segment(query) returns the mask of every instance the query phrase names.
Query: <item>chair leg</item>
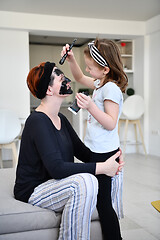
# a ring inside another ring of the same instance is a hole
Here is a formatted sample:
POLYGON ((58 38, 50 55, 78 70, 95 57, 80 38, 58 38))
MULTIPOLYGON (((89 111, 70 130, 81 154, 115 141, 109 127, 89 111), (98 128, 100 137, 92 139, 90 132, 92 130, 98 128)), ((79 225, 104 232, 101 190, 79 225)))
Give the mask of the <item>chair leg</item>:
POLYGON ((87 124, 87 120, 85 120, 84 123, 83 136, 83 141, 84 143, 84 139, 86 134, 87 124))
POLYGON ((17 151, 15 142, 12 142, 11 147, 13 155, 13 167, 16 167, 18 160, 17 151))
POLYGON ((137 129, 136 124, 137 126, 137 120, 134 125, 135 133, 136 144, 136 148, 137 152, 139 152, 138 143, 137 133, 137 129))
POLYGON ((125 124, 125 128, 124 141, 123 152, 123 156, 125 156, 126 145, 127 137, 128 125, 129 121, 130 120, 126 119, 125 124))
POLYGON ((3 168, 3 164, 2 153, 2 149, 0 147, 0 168, 3 168))
POLYGON ((120 133, 121 121, 119 118, 118 127, 118 136, 120 133))
POLYGON ((145 146, 142 132, 140 122, 140 120, 137 120, 137 122, 139 129, 140 134, 143 146, 145 154, 146 156, 147 154, 145 146))

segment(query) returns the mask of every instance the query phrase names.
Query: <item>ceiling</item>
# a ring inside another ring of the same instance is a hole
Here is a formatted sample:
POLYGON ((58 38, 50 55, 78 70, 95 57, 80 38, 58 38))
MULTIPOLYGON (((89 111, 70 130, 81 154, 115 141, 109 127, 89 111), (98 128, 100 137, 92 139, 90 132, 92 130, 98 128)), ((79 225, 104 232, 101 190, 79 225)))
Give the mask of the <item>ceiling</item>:
MULTIPOLYGON (((71 44, 74 39, 73 37, 63 37, 47 36, 42 36, 34 35, 30 35, 29 41, 30 39, 30 44, 34 44, 49 45, 58 45, 62 46, 66 44, 66 43, 71 44)), ((83 45, 89 42, 91 39, 86 38, 82 38, 78 37, 74 45, 78 47, 83 45)))
POLYGON ((98 0, 100 1, 94 0, 66 0, 68 1, 62 0, 0 0, 0 11, 11 11, 29 13, 41 14, 54 15, 74 17, 95 18, 121 20, 145 21, 159 14, 160 14, 160 0, 98 0))
MULTIPOLYGON (((68 1, 62 0, 0 0, 0 11, 9 11, 27 13, 39 14, 71 17, 108 19, 117 20, 140 21, 146 21, 155 16, 160 14, 160 0, 98 0, 66 0, 68 1)), ((34 36, 30 36, 30 42, 34 43, 53 44, 63 44, 67 42, 70 43, 72 42, 73 38, 65 38, 65 42, 63 37, 38 36, 34 36)), ((75 45, 81 45, 89 41, 88 39, 82 38, 78 38, 75 45)))

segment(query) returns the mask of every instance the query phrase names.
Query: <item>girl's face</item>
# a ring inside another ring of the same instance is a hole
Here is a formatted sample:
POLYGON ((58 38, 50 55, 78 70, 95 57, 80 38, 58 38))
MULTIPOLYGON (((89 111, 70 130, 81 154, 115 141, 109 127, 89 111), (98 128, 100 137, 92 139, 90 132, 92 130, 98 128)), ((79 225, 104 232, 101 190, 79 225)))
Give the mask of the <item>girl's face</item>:
POLYGON ((91 76, 92 77, 95 79, 99 79, 102 80, 105 76, 105 68, 100 68, 98 67, 93 59, 88 57, 84 55, 84 58, 86 66, 86 72, 88 72, 91 76))

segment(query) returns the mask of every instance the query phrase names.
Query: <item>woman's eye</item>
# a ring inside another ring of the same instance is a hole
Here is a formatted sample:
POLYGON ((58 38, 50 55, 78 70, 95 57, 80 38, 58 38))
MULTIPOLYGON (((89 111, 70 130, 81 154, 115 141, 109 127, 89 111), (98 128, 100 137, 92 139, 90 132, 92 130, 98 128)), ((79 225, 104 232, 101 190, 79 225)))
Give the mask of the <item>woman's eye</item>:
POLYGON ((64 77, 63 75, 60 79, 60 81, 64 81, 64 77))

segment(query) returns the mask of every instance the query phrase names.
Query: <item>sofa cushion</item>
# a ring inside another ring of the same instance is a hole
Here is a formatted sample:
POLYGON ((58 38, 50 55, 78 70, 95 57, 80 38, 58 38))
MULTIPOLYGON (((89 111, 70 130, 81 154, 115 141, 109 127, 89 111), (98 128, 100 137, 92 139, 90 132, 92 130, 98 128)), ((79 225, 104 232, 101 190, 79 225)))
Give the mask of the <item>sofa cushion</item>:
POLYGON ((0 201, 0 234, 7 233, 36 230, 41 229, 48 229, 56 227, 59 227, 60 222, 61 214, 57 214, 53 211, 47 209, 43 209, 39 207, 33 206, 27 203, 22 202, 15 199, 13 195, 13 188, 15 180, 15 169, 11 168, 13 169, 1 169, 0 172, 0 190, 1 194, 0 201))
MULTIPOLYGON (((19 201, 14 198, 13 194, 13 190, 15 179, 15 170, 14 168, 10 168, 8 169, 0 169, 0 190, 1 194, 0 201, 0 234, 1 234, 30 231, 42 229, 45 229, 58 228, 60 223, 61 215, 62 214, 57 214, 53 211, 30 205, 30 204, 19 201)), ((92 221, 97 220, 98 220, 98 214, 95 210, 92 216, 92 221)))

